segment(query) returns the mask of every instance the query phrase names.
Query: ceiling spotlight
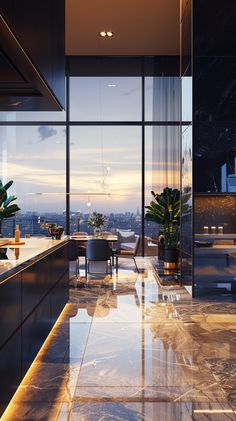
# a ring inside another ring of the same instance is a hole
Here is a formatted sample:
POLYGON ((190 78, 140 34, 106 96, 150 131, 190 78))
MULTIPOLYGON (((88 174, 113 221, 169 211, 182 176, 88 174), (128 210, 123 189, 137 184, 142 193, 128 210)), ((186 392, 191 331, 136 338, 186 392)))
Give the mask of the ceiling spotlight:
POLYGON ((116 84, 108 84, 108 87, 116 87, 116 84))
POLYGON ((102 31, 98 34, 102 37, 107 37, 105 36, 111 37, 115 34, 111 31, 102 31))

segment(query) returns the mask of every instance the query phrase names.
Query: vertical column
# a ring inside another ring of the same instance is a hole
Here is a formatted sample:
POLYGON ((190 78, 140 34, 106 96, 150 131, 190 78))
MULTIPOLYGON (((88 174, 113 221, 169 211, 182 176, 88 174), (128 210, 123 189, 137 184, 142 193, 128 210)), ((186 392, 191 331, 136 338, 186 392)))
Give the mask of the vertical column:
POLYGON ((192 293, 192 276, 193 250, 192 246, 193 242, 192 221, 192 55, 191 37, 192 19, 192 0, 181 0, 180 19, 181 51, 180 69, 181 83, 181 131, 180 135, 181 141, 181 279, 183 284, 190 293, 192 293))

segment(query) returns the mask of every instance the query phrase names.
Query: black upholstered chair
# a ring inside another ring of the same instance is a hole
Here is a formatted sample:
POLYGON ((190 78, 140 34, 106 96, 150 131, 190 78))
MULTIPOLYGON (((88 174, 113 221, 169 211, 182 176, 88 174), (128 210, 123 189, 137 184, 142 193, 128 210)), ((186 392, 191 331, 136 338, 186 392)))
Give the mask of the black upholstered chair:
POLYGON ((135 258, 138 252, 140 244, 140 236, 136 236, 136 241, 133 249, 120 249, 116 251, 114 251, 113 256, 116 260, 116 272, 118 272, 118 259, 120 258, 133 259, 137 272, 139 273, 138 267, 136 262, 135 258))
POLYGON ((93 240, 88 240, 86 249, 85 266, 86 279, 89 272, 89 263, 91 262, 100 261, 104 261, 108 262, 109 260, 110 270, 110 274, 112 277, 112 261, 111 263, 112 250, 109 245, 109 242, 105 239, 91 239, 93 240))

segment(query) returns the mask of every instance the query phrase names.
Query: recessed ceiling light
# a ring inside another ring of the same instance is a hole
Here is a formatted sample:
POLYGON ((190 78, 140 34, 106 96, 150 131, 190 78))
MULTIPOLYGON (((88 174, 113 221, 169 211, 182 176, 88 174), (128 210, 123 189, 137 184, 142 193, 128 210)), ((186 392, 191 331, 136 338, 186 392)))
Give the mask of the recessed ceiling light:
POLYGON ((108 87, 116 87, 116 84, 108 84, 108 87))
POLYGON ((102 37, 107 37, 105 36, 111 37, 115 34, 111 31, 102 31, 98 34, 102 37))

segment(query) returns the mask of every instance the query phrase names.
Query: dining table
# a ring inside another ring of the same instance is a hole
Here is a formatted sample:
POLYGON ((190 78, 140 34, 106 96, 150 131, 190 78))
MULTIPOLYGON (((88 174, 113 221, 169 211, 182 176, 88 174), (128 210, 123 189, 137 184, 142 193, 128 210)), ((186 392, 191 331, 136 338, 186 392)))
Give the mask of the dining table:
MULTIPOLYGON (((113 233, 107 234, 100 233, 99 237, 95 235, 89 235, 79 234, 75 233, 77 234, 72 234, 70 237, 71 240, 75 240, 79 243, 83 243, 84 246, 88 240, 96 239, 98 241, 101 239, 105 239, 110 243, 110 247, 112 248, 114 243, 119 240, 118 239, 118 235, 113 233)), ((90 273, 104 273, 106 270, 106 262, 100 261, 102 262, 91 262, 90 265, 90 273)))
POLYGON ((78 241, 85 242, 92 239, 105 239, 109 241, 110 242, 114 242, 118 240, 118 235, 114 234, 104 234, 103 236, 102 232, 99 236, 93 235, 88 235, 72 234, 69 238, 78 241))

